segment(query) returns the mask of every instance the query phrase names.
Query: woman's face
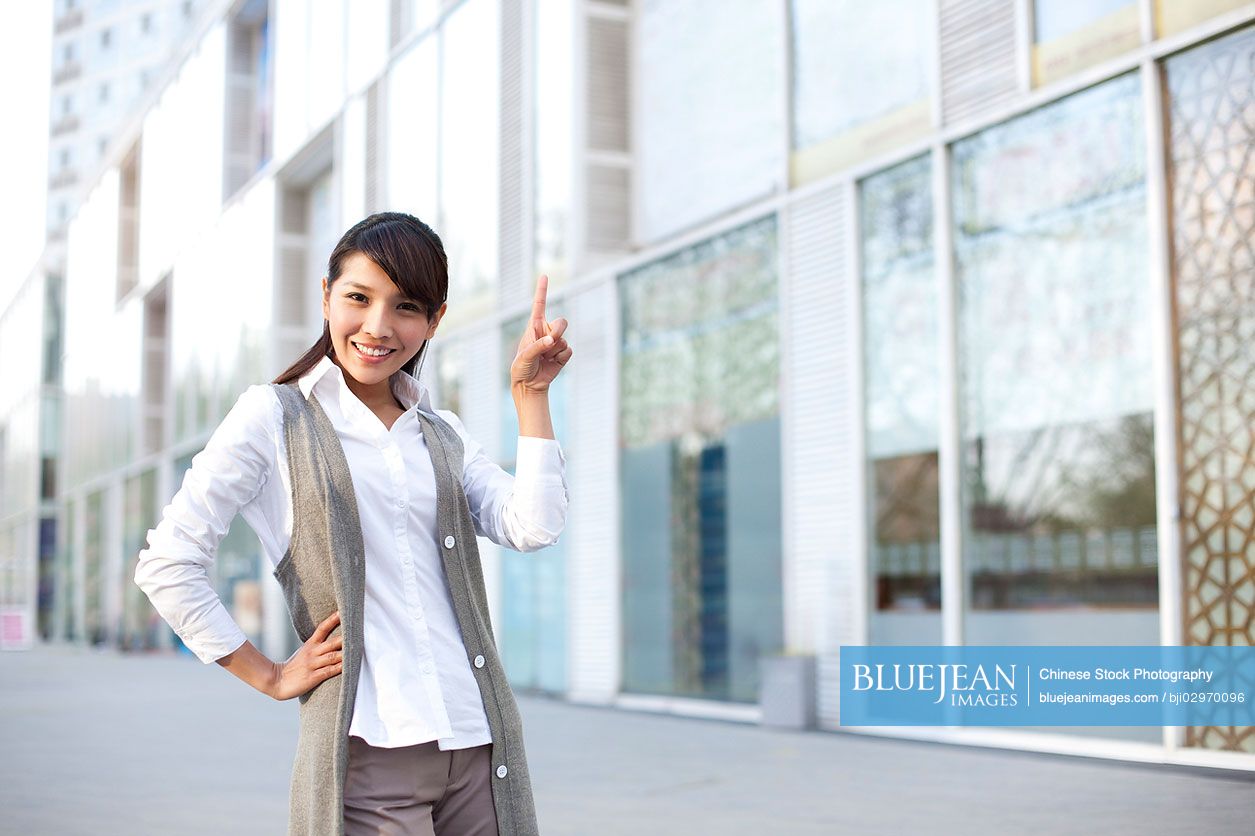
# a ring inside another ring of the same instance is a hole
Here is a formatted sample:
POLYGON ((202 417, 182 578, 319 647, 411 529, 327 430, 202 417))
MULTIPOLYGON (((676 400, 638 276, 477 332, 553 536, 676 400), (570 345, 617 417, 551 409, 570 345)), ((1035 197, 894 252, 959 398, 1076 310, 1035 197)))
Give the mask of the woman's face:
POLYGON ((323 279, 323 313, 329 324, 330 336, 338 365, 360 383, 370 385, 387 381, 391 375, 408 363, 433 335, 448 305, 442 305, 430 321, 417 300, 406 297, 378 265, 363 253, 354 253, 345 260, 341 276, 328 288, 327 278, 323 279))

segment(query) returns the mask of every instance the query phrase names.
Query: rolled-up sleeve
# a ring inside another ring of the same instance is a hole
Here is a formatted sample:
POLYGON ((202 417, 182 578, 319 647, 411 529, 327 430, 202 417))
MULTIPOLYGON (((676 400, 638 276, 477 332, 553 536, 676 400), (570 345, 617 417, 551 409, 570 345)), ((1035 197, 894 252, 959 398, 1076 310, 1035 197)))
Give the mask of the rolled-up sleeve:
POLYGON ((277 398, 267 385, 252 385, 242 394, 199 454, 195 455, 179 489, 164 510, 161 521, 147 533, 147 547, 139 552, 134 581, 188 648, 205 664, 213 662, 240 647, 247 638, 215 592, 208 575, 220 545, 238 511, 258 495, 273 470, 275 454, 273 424, 277 398))
POLYGON ((522 552, 532 552, 557 543, 565 526, 569 497, 565 471, 565 455, 558 440, 527 436, 518 436, 515 474, 510 474, 490 458, 479 443, 469 436, 459 418, 450 410, 436 410, 458 433, 464 445, 463 487, 478 534, 501 546, 522 552))

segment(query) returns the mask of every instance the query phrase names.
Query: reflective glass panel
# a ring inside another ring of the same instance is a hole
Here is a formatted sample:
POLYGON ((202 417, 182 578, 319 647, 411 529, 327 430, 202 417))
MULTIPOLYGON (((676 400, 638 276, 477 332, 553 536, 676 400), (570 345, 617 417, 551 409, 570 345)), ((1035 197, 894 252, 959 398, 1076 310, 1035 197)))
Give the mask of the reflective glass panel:
POLYGON ((1138 47, 1142 41, 1139 3, 1128 0, 1035 0, 1033 7, 1033 35, 1032 70, 1034 83, 1040 85, 1062 78, 1138 47))
POLYGON ((923 135, 931 126, 930 91, 936 36, 935 17, 914 0, 882 0, 873 4, 849 0, 791 0, 792 107, 793 135, 792 179, 795 183, 813 179, 923 135))
MULTIPOLYGON (((468 0, 443 22, 440 56, 442 92, 439 127, 440 135, 440 217, 438 230, 449 261, 450 307, 456 310, 476 297, 492 293, 496 287, 498 222, 498 182, 499 36, 499 10, 495 0, 468 0)), ((431 132, 430 117, 419 115, 423 131, 431 132)))
POLYGON ((776 219, 771 215, 621 276, 619 285, 622 310, 621 405, 622 552, 624 565, 623 665, 625 690, 750 702, 758 698, 758 657, 778 652, 782 643, 779 402, 776 219))
POLYGON ((868 500, 868 539, 876 599, 871 619, 871 641, 878 644, 926 644, 940 642, 940 553, 938 464, 939 354, 936 277, 934 272, 932 195, 930 158, 925 155, 866 179, 861 185, 863 344, 868 500))
POLYGON ((954 145, 953 159, 955 250, 960 309, 960 360, 963 460, 964 558, 971 611, 969 643, 1139 644, 1159 641, 1149 285, 1147 266, 1145 162, 1139 80, 1131 74, 1077 94, 954 145))

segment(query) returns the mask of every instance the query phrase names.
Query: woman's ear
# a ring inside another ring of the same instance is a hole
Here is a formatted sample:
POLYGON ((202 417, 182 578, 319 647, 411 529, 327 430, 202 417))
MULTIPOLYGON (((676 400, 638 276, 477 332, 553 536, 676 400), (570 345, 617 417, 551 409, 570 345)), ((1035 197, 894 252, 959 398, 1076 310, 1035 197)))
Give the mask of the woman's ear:
POLYGON ((439 322, 447 310, 447 302, 442 304, 440 308, 436 311, 434 316, 430 321, 428 330, 425 339, 431 339, 435 335, 439 322))
POLYGON ((329 291, 328 280, 326 276, 324 276, 321 283, 322 285, 323 296, 322 303, 324 319, 329 320, 329 303, 330 295, 329 291))

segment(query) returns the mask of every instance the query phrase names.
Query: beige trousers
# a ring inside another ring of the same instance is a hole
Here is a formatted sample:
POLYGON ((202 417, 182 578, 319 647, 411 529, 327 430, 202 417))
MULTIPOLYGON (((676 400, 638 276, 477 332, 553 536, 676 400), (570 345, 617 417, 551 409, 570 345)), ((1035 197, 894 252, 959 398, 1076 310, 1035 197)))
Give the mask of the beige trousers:
POLYGON ((499 836, 491 785, 491 744, 441 752, 436 741, 412 746, 393 748, 374 747, 359 737, 350 735, 344 801, 345 836, 499 836))

